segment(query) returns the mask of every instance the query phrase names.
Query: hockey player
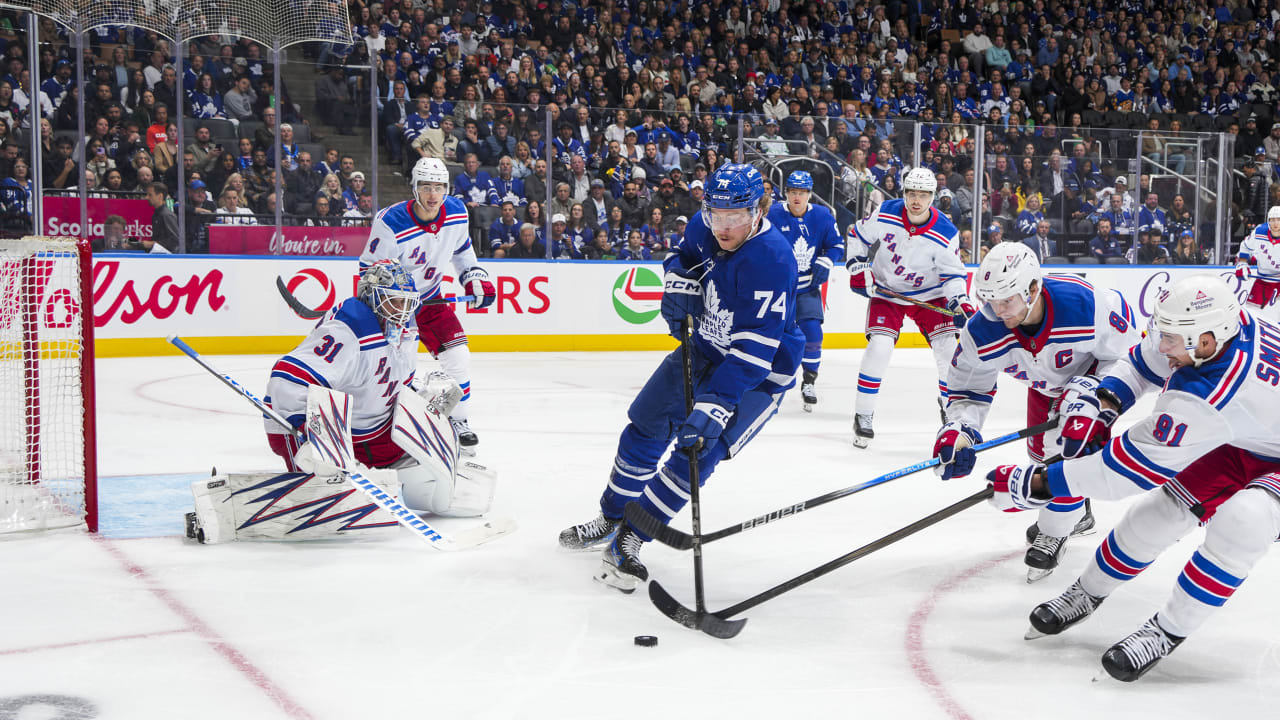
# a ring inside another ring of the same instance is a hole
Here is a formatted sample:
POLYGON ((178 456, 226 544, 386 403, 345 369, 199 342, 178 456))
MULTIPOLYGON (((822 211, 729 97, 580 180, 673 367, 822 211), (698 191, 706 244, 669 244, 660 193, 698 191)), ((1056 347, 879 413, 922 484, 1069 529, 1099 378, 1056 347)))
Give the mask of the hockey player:
POLYGON ((777 410, 786 389, 793 387, 805 340, 795 324, 796 267, 791 245, 766 220, 770 202, 760 172, 747 164, 725 164, 709 178, 703 208, 689 222, 677 250, 666 258, 662 313, 675 335, 679 335, 687 313, 696 319, 692 350, 694 409, 686 414, 683 391, 681 350, 674 351, 664 359, 632 402, 597 518, 562 531, 559 544, 570 549, 587 549, 607 543, 596 580, 630 594, 649 574, 637 556, 645 538, 623 521, 624 504, 634 501, 654 516, 669 522, 689 501, 690 471, 686 449, 702 446, 697 456, 699 478, 704 483, 722 459, 736 456, 777 410), (678 446, 660 468, 659 462, 674 438, 678 446))
POLYGON ((1234 271, 1242 286, 1252 278, 1253 282, 1245 303, 1259 311, 1259 316, 1280 323, 1280 206, 1273 206, 1268 212, 1266 223, 1259 225, 1241 242, 1234 271))
POLYGON ((955 330, 977 311, 966 293, 966 270, 959 257, 959 235, 953 224, 932 206, 937 184, 934 174, 926 168, 914 168, 903 180, 904 198, 885 201, 871 215, 850 227, 848 240, 850 287, 854 292, 869 298, 866 326, 868 342, 859 370, 854 421, 854 445, 864 449, 874 437, 872 424, 880 385, 905 317, 910 317, 926 338, 932 350, 938 373, 940 407, 947 399, 946 378, 948 365, 955 350, 955 330), (877 286, 961 314, 954 317, 875 292, 877 286))
POLYGON ((785 203, 772 205, 767 219, 790 243, 796 258, 799 275, 797 290, 796 321, 806 339, 802 364, 801 393, 805 411, 810 412, 817 399, 815 386, 820 362, 823 337, 822 325, 824 317, 822 290, 835 263, 843 262, 844 242, 829 208, 809 203, 814 181, 808 172, 794 171, 785 181, 785 203))
MULTIPOLYGON (((444 373, 432 373, 419 396, 414 389, 417 335, 411 324, 420 301, 411 275, 394 261, 382 260, 368 267, 359 279, 357 294, 331 309, 300 345, 273 365, 264 402, 297 430, 307 419, 309 393, 321 387, 349 394, 351 407, 348 417, 354 457, 369 477, 416 512, 456 516, 478 516, 488 511, 496 478, 478 465, 457 463, 457 439, 446 419, 463 392, 444 373), (399 425, 426 428, 425 436, 409 435, 399 425)), ((269 447, 284 459, 288 474, 233 474, 193 484, 196 512, 188 516, 188 534, 208 544, 236 539, 312 539, 396 525, 395 521, 339 477, 342 469, 270 419, 265 420, 269 447)))
POLYGON ((1250 570, 1280 536, 1280 436, 1275 432, 1280 404, 1280 327, 1241 311, 1229 287, 1218 276, 1198 275, 1182 279, 1158 295, 1150 329, 1141 343, 1065 418, 1069 421, 1099 422, 1104 413, 1124 412, 1143 393, 1162 388, 1151 414, 1108 443, 1101 452, 1053 465, 1000 466, 989 474, 998 508, 1040 508, 1053 497, 1082 495, 1109 500, 1154 490, 1132 504, 1076 582, 1060 596, 1034 608, 1028 638, 1059 633, 1089 616, 1115 589, 1138 574, 1197 524, 1206 524, 1205 537, 1184 568, 1164 606, 1138 630, 1106 650, 1101 661, 1107 673, 1123 681, 1135 681, 1176 648, 1240 587, 1250 570))
MULTIPOLYGON (((1118 291, 1094 287, 1073 276, 1043 275, 1034 252, 1021 242, 1001 242, 990 249, 974 276, 974 292, 982 310, 960 330, 958 347, 947 376, 949 398, 946 423, 938 433, 933 453, 942 463, 934 468, 946 479, 962 477, 971 472, 976 456, 971 446, 981 442, 980 431, 995 395, 997 378, 1002 371, 1027 384, 1026 425, 1040 425, 1059 411, 1059 404, 1097 386, 1093 373, 1104 374, 1140 339, 1133 312, 1118 291)), ((1029 583, 1044 578, 1057 567, 1068 535, 1087 532, 1095 522, 1083 497, 1057 498, 1041 510, 1037 525, 1029 533, 1031 545, 1025 556, 1029 583)), ((1032 462, 1043 462, 1060 444, 1063 457, 1076 457, 1093 449, 1110 434, 1107 425, 1081 422, 1028 438, 1027 450, 1032 462)))
MULTIPOLYGON (((459 198, 449 196, 450 178, 445 164, 437 158, 422 158, 414 165, 411 175, 413 198, 380 211, 373 221, 368 243, 359 261, 362 271, 379 259, 392 259, 404 266, 412 275, 423 300, 439 297, 447 263, 451 263, 466 294, 476 296, 467 306, 476 309, 487 308, 497 297, 488 274, 478 263, 468 232, 467 208, 459 198)), ((479 438, 469 427, 470 359, 467 337, 452 307, 451 305, 421 305, 416 320, 421 341, 462 389, 463 394, 450 419, 457 431, 463 451, 473 455, 479 438)))

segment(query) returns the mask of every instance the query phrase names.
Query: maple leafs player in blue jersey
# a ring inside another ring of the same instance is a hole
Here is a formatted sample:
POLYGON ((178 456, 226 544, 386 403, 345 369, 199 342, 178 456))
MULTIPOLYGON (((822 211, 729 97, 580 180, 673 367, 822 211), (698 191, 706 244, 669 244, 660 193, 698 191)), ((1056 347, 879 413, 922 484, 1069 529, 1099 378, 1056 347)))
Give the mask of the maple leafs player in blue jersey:
POLYGON ((568 549, 588 549, 607 543, 595 580, 630 594, 649 574, 637 556, 645 538, 623 520, 624 505, 634 501, 653 516, 669 522, 690 499, 690 467, 685 450, 703 442, 697 460, 700 480, 704 483, 722 459, 736 456, 776 412, 785 391, 794 385, 805 341, 795 322, 797 271, 791 245, 766 219, 770 204, 760 172, 747 164, 727 164, 710 176, 702 210, 690 220, 678 248, 666 258, 662 314, 677 337, 688 314, 695 319, 692 347, 694 410, 686 415, 681 350, 668 354, 632 402, 597 518, 562 531, 559 544, 568 549), (678 446, 660 468, 658 463, 674 439, 678 446))
POLYGON ((814 181, 808 172, 795 171, 788 176, 784 186, 786 203, 771 206, 767 219, 791 244, 796 260, 798 271, 796 321, 806 340, 802 363, 801 393, 805 411, 810 412, 817 399, 815 386, 820 362, 823 337, 822 326, 824 317, 822 289, 834 264, 844 261, 844 242, 829 208, 809 203, 814 181))
POLYGON ((1028 639, 1062 632, 1089 617, 1109 595, 1144 571, 1166 550, 1199 524, 1205 527, 1203 540, 1185 565, 1163 607, 1134 632, 1102 654, 1103 670, 1120 681, 1136 681, 1182 643, 1240 588, 1255 565, 1280 538, 1280 435, 1276 431, 1280 401, 1280 327, 1241 309, 1230 287, 1214 275, 1193 275, 1159 292, 1148 333, 1074 410, 1065 411, 1065 422, 1097 423, 1103 414, 1125 412, 1145 393, 1159 392, 1150 414, 1107 443, 1101 452, 1049 466, 1038 464, 1000 466, 986 475, 995 492, 992 502, 1001 509, 1037 509, 1055 496, 1085 495, 1098 499, 1117 499, 1142 493, 1103 542, 1078 579, 1062 594, 1032 609, 1028 639))

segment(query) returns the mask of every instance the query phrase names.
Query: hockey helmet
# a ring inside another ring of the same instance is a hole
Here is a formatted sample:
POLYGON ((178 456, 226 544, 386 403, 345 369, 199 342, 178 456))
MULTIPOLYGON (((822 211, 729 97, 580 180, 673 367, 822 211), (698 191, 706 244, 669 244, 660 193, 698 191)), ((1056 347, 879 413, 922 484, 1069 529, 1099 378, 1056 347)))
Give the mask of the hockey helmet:
POLYGON ((924 191, 934 195, 937 191, 937 181, 933 172, 927 168, 921 167, 916 167, 907 173, 903 181, 903 187, 904 191, 915 190, 924 191))
POLYGON ((1000 242, 989 250, 975 274, 973 282, 975 294, 982 303, 983 315, 995 321, 998 317, 989 304, 995 301, 1017 296, 1026 303, 1028 315, 1038 298, 1042 283, 1042 272, 1034 252, 1022 242, 1000 242))
POLYGON ((1270 207, 1267 216, 1267 220, 1269 221, 1273 219, 1280 219, 1280 205, 1270 207))
POLYGON ((430 157, 425 157, 418 160, 412 169, 410 182, 415 196, 418 192, 419 185, 426 183, 443 183, 447 194, 450 184, 450 176, 447 168, 441 159, 430 157))
POLYGON ((1194 365, 1199 366, 1210 358, 1196 358, 1195 350, 1203 333, 1211 333, 1220 346, 1238 334, 1240 327, 1240 308, 1235 295, 1222 279, 1212 275, 1198 274, 1179 280, 1158 294, 1151 322, 1158 333, 1172 335, 1180 339, 1184 348, 1189 352, 1194 365))
POLYGON ((706 184, 703 206, 707 209, 756 209, 764 193, 764 180, 759 171, 751 165, 736 163, 731 163, 722 166, 711 176, 706 184))
POLYGON ((805 171, 793 171, 788 176, 785 182, 785 189, 795 189, 812 190, 814 186, 812 175, 805 171))
POLYGON ((391 325, 398 327, 405 327, 414 316, 420 302, 413 278, 399 263, 391 260, 380 260, 364 270, 361 275, 357 287, 357 297, 370 307, 378 316, 391 325))

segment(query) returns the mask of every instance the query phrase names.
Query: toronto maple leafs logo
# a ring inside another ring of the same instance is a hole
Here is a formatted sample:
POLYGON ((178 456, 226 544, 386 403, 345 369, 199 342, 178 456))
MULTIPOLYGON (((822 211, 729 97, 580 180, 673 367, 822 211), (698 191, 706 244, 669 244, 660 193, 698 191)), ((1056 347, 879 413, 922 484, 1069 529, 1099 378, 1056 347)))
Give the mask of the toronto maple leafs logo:
POLYGON ((708 342, 724 353, 728 352, 730 344, 730 336, 733 324, 733 312, 726 308, 722 308, 718 290, 714 281, 708 280, 704 286, 704 305, 698 328, 699 334, 708 342))
POLYGON ((803 238, 799 238, 794 242, 793 251, 795 256, 798 269, 801 273, 810 268, 815 252, 815 248, 811 247, 803 238))

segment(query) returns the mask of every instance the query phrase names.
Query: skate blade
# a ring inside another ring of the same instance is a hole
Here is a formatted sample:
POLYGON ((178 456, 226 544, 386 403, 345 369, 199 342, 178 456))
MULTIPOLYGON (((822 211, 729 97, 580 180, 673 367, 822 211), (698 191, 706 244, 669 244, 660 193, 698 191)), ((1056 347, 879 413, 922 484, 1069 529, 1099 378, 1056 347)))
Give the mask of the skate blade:
POLYGON ((467 457, 476 457, 476 451, 473 447, 459 446, 459 451, 460 455, 467 457))
POLYGON ((813 413, 813 404, 805 403, 803 407, 804 412, 809 413, 813 413))
POLYGON ((614 535, 610 534, 600 541, 595 543, 587 544, 583 544, 577 541, 571 541, 567 544, 562 541, 558 542, 560 549, 567 552, 588 552, 590 551, 599 552, 613 539, 614 535))
POLYGON ((863 449, 867 448, 869 446, 870 438, 863 438, 856 435, 853 440, 853 446, 863 449))
POLYGON ((592 578, 597 582, 626 594, 632 594, 640 583, 639 579, 633 576, 618 572, 617 568, 608 563, 602 561, 602 566, 592 578))
POLYGON ((1054 569, 1050 569, 1028 568, 1026 581, 1029 585, 1035 583, 1047 577, 1053 573, 1054 569))
POLYGON ((1048 635, 1039 631, 1032 626, 1029 626, 1027 630, 1024 634, 1024 640, 1033 640, 1045 637, 1048 635))

